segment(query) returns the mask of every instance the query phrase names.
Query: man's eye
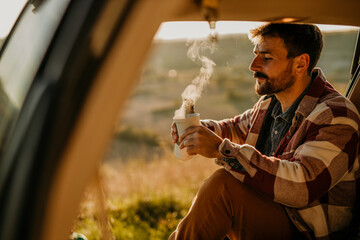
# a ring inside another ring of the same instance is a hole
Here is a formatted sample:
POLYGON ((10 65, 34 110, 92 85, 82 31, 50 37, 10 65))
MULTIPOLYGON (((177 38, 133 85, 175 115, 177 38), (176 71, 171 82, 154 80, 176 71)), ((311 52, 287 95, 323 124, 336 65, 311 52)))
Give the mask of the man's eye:
POLYGON ((264 57, 264 59, 263 57, 264 61, 269 61, 273 59, 270 57, 264 57))

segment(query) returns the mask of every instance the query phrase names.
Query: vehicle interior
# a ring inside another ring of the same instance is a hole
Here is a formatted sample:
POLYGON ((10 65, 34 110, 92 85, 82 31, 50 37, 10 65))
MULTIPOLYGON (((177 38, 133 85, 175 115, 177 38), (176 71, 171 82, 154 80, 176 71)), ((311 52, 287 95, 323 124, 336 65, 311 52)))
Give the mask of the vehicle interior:
MULTIPOLYGON (((261 0, 254 1, 216 0, 159 0, 155 2, 150 0, 113 0, 97 1, 93 0, 63 1, 45 0, 30 0, 26 4, 0 51, 0 79, 5 82, 11 81, 13 85, 6 83, 5 90, 11 92, 12 103, 5 109, 10 119, 2 119, 0 125, 1 140, 0 160, 0 239, 68 239, 71 228, 86 187, 98 176, 97 171, 112 138, 115 123, 132 91, 138 83, 138 76, 151 48, 152 40, 162 22, 173 21, 210 21, 303 22, 308 23, 342 25, 360 27, 360 0, 341 1, 329 0, 295 2, 282 0, 273 1, 261 0), (4 73, 9 69, 13 70, 9 76, 4 73), (21 90, 11 90, 21 85, 21 90)), ((345 94, 360 110, 360 70, 359 66, 360 42, 358 38, 353 55, 351 73, 345 94)), ((354 221, 355 236, 360 237, 359 221, 360 211, 354 221)), ((112 238, 104 235, 104 239, 112 238)))

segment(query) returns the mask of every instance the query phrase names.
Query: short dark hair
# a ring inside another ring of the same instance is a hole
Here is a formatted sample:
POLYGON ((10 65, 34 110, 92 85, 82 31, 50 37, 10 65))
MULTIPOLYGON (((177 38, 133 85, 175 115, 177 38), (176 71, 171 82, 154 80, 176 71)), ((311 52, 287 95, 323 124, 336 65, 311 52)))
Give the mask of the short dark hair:
POLYGON ((256 42, 256 39, 267 36, 274 37, 278 37, 282 38, 285 44, 286 48, 288 52, 288 58, 292 58, 300 55, 304 53, 308 54, 310 57, 308 72, 309 76, 316 65, 320 57, 321 52, 323 47, 323 39, 322 34, 320 30, 317 26, 312 24, 292 23, 268 23, 250 31, 250 39, 254 42, 256 42))

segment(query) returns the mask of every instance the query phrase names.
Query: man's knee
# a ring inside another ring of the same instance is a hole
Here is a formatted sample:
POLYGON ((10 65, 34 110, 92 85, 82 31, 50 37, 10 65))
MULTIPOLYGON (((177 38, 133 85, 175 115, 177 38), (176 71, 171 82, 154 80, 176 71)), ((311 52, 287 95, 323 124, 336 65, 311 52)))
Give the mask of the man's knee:
POLYGON ((221 182, 225 184, 231 185, 235 184, 236 185, 243 185, 243 183, 241 182, 233 176, 233 175, 223 168, 221 168, 217 170, 208 178, 213 182, 221 182))
POLYGON ((225 169, 221 168, 217 170, 203 183, 202 189, 206 191, 210 191, 216 194, 223 194, 225 190, 227 192, 231 195, 234 190, 238 193, 234 195, 237 195, 244 190, 247 191, 246 189, 247 187, 233 176, 227 171, 225 169))
POLYGON ((206 187, 211 187, 212 189, 216 189, 218 190, 223 188, 227 181, 232 181, 231 177, 232 178, 233 178, 231 174, 224 169, 223 168, 219 168, 221 169, 216 170, 210 177, 205 180, 204 185, 206 187))

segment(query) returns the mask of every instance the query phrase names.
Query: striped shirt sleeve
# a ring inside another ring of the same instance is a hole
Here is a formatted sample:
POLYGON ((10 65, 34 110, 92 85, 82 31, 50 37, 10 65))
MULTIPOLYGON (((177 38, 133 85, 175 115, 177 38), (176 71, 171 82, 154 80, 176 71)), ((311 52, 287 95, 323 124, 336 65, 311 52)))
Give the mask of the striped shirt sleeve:
POLYGON ((234 143, 229 139, 225 139, 219 148, 221 153, 226 156, 236 158, 246 171, 239 171, 231 170, 228 165, 226 169, 232 173, 236 178, 260 191, 276 201, 286 206, 300 208, 308 205, 328 191, 346 176, 353 171, 354 164, 357 159, 359 144, 359 119, 357 111, 351 106, 329 106, 325 103, 322 103, 304 120, 300 128, 290 141, 285 151, 282 155, 274 157, 269 157, 263 155, 251 145, 234 143), (299 138, 303 139, 302 143, 298 144, 299 138), (300 137, 301 133, 305 135, 300 137))

